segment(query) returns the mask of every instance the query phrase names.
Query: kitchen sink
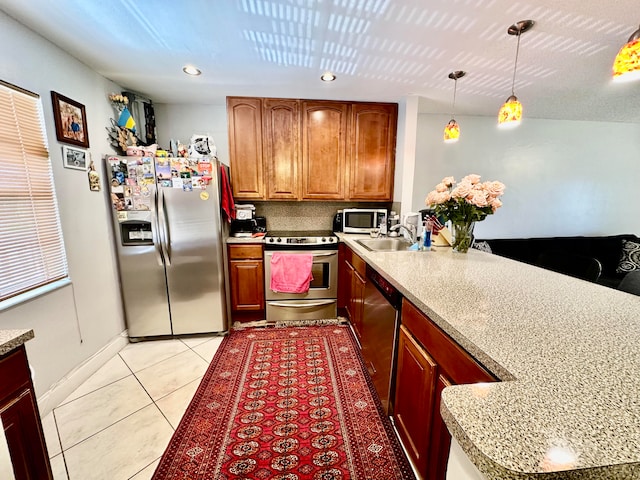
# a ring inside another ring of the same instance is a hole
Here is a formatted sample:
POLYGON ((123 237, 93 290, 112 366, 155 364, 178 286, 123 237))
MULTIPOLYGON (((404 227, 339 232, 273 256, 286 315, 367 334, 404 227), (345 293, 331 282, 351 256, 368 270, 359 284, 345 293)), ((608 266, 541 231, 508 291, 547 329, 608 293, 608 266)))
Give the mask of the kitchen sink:
POLYGON ((392 251, 407 251, 412 244, 403 238, 372 238, 370 239, 361 239, 355 241, 370 251, 378 252, 385 251, 383 252, 392 251))

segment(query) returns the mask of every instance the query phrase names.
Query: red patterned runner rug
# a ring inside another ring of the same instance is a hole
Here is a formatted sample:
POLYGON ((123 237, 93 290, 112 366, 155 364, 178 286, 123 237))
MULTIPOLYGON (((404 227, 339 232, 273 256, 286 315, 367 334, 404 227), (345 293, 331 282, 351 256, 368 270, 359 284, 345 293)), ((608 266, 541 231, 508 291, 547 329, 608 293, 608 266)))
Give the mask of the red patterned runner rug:
POLYGON ((370 378, 365 372, 349 327, 334 325, 327 326, 246 329, 234 331, 224 339, 160 462, 152 479, 212 480, 239 479, 282 480, 391 480, 414 479, 411 469, 372 389, 370 378))

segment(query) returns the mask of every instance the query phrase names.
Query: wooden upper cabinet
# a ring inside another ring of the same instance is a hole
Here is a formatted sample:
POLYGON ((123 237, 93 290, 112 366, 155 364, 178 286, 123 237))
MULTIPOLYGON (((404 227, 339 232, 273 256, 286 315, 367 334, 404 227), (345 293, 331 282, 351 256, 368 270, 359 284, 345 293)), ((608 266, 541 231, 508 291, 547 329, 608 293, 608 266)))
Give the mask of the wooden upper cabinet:
POLYGON ((265 199, 263 164, 262 102, 261 98, 227 97, 227 104, 229 147, 231 179, 233 194, 236 199, 265 199))
POLYGON ((308 200, 342 200, 347 198, 346 140, 347 136, 349 104, 340 102, 320 101, 302 101, 302 198, 308 200))
POLYGON ((241 200, 316 200, 391 201, 393 197, 397 111, 397 104, 243 97, 227 97, 227 106, 231 179, 234 198, 241 200))
POLYGON ((300 196, 299 165, 300 138, 299 101, 286 99, 267 99, 263 101, 264 165, 266 170, 266 193, 268 199, 297 200, 300 196))
POLYGON ((352 105, 350 119, 350 188, 349 197, 353 200, 370 200, 391 201, 393 197, 393 191, 397 114, 397 104, 376 104, 358 103, 352 105))

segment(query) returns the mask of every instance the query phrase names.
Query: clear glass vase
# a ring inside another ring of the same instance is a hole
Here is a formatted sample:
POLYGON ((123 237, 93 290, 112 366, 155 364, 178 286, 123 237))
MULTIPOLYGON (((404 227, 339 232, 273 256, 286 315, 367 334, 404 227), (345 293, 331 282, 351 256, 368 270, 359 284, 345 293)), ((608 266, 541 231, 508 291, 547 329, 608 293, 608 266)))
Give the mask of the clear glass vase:
POLYGON ((475 223, 472 221, 456 222, 452 223, 453 233, 453 241, 452 246, 454 252, 463 253, 467 253, 473 242, 473 234, 475 223))

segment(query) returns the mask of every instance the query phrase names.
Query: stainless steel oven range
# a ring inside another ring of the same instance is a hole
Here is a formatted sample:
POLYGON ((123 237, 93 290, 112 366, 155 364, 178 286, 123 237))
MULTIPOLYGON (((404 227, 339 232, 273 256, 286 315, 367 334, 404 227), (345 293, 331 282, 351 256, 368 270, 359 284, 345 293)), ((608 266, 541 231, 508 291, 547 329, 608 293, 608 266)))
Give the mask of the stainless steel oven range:
POLYGON ((270 322, 275 321, 326 319, 336 318, 337 314, 338 247, 338 238, 331 231, 302 231, 298 232, 270 231, 265 237, 264 261, 265 271, 266 320, 270 322), (294 255, 301 254, 309 254, 313 256, 313 260, 311 272, 313 277, 307 292, 303 293, 293 293, 275 292, 271 290, 271 259, 274 253, 281 253, 294 255))

